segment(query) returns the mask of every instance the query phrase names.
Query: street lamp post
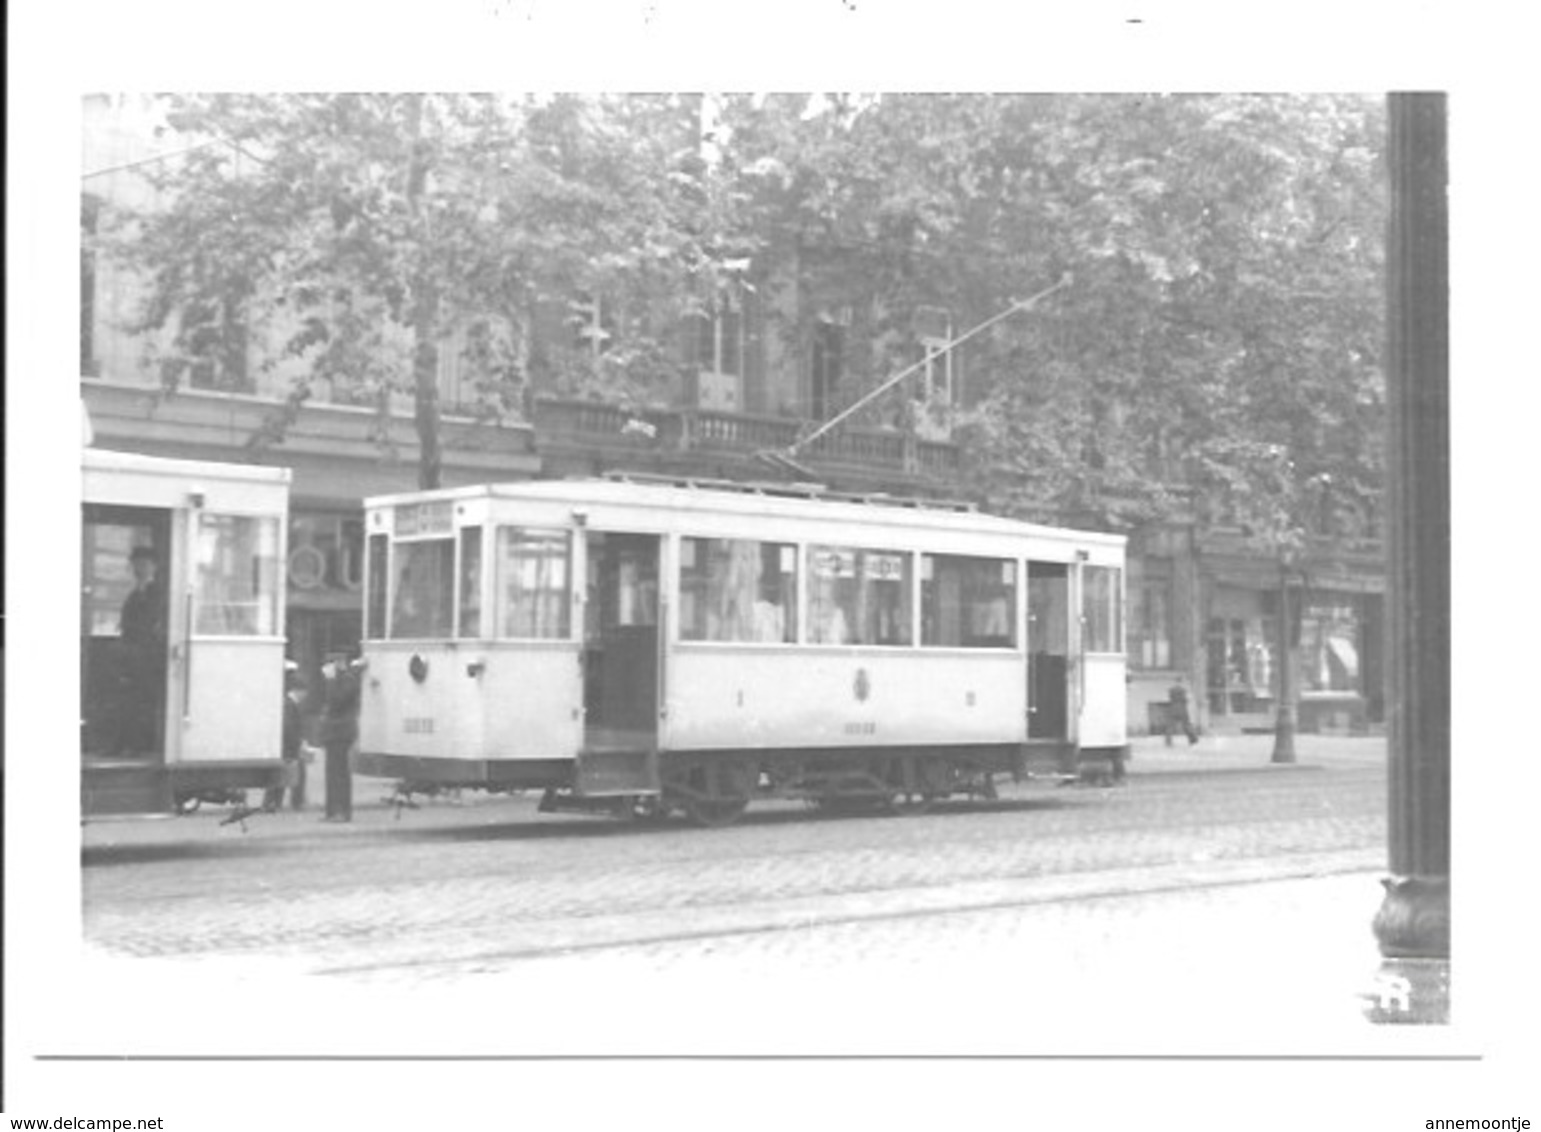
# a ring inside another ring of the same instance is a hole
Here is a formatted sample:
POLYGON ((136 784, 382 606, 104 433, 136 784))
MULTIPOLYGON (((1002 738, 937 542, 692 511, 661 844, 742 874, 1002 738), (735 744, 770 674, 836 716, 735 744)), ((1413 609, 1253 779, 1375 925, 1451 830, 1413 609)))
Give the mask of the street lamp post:
POLYGON ((1372 1021, 1438 1023, 1448 1021, 1450 964, 1450 569, 1448 241, 1446 99, 1439 93, 1407 93, 1389 97, 1388 150, 1392 205, 1388 244, 1388 322, 1389 492, 1387 703, 1389 762, 1389 875, 1383 882, 1386 894, 1372 924, 1384 961, 1368 1013, 1372 1021))

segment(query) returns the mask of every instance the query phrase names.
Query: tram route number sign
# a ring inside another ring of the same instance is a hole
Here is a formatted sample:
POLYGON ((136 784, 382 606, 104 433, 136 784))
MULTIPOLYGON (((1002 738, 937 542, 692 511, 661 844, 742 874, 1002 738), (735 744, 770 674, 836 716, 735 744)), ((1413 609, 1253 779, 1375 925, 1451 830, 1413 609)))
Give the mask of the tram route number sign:
POLYGON ((409 716, 403 718, 403 729, 406 734, 433 734, 435 730, 435 721, 433 717, 417 717, 409 716))

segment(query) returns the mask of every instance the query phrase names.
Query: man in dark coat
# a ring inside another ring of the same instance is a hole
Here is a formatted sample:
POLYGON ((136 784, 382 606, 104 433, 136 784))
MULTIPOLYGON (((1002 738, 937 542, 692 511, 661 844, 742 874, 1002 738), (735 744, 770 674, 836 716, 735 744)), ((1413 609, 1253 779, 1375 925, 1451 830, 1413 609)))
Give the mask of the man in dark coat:
POLYGON ((164 591, 158 581, 159 557, 150 546, 138 546, 132 552, 129 559, 136 583, 120 610, 120 633, 124 648, 123 702, 116 754, 149 755, 159 750, 159 722, 163 706, 167 657, 167 611, 164 591))
POLYGON ((326 753, 326 821, 351 821, 352 811, 350 754, 358 736, 358 718, 364 662, 359 659, 349 662, 332 661, 323 667, 325 686, 324 710, 321 725, 321 737, 326 753))

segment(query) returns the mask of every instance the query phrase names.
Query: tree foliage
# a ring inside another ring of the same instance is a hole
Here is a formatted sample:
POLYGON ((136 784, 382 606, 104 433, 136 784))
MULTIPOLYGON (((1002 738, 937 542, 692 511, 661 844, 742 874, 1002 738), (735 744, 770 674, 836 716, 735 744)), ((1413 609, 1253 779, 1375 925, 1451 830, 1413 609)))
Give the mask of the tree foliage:
POLYGON ((973 408, 960 423, 979 491, 996 505, 1019 511, 1147 518, 1194 508, 1206 519, 1244 526, 1262 547, 1290 553, 1327 513, 1360 523, 1380 490, 1383 189, 1381 103, 1358 96, 911 96, 859 99, 737 99, 733 104, 745 168, 774 172, 770 222, 825 250, 830 285, 862 280, 879 300, 869 375, 897 368, 917 307, 934 303, 984 317, 1069 272, 1076 284, 1033 313, 1008 320, 967 354, 973 408))
POLYGON ((290 377, 289 420, 322 381, 337 399, 376 405, 384 415, 396 393, 411 396, 417 417, 424 487, 439 481, 437 353, 458 332, 464 361, 476 376, 481 411, 517 414, 534 365, 544 365, 558 382, 597 381, 610 387, 659 379, 660 346, 645 316, 654 305, 680 301, 712 267, 716 238, 711 192, 703 191, 695 160, 694 106, 685 98, 510 98, 486 94, 189 95, 169 99, 169 122, 180 131, 221 141, 156 174, 161 200, 120 227, 113 247, 151 282, 138 330, 163 331, 162 379, 173 389, 194 365, 219 363, 197 311, 222 311, 269 346, 264 365, 290 377), (579 377, 581 349, 532 355, 534 319, 541 304, 572 304, 585 293, 640 316, 625 346, 579 377))
POLYGON ((779 330, 801 358, 811 312, 826 302, 856 311, 847 354, 852 399, 914 358, 921 311, 942 306, 960 331, 1068 274, 1075 283, 1029 314, 1015 315, 962 350, 970 396, 954 421, 976 491, 996 507, 1026 514, 1074 513, 1131 521, 1192 509, 1208 521, 1246 526, 1260 545, 1287 556, 1325 516, 1362 519, 1380 489, 1383 180, 1381 103, 1361 96, 899 95, 553 96, 356 95, 191 96, 171 100, 175 126, 229 143, 200 150, 162 177, 167 207, 137 218, 118 246, 154 281, 143 324, 168 331, 167 380, 238 342, 217 332, 224 311, 284 343, 273 357, 294 378, 293 411, 317 382, 382 408, 394 390, 413 394, 426 453, 436 410, 432 366, 451 329, 479 381, 488 413, 515 412, 532 379, 566 390, 641 397, 677 387, 679 320, 723 292, 791 275, 803 299, 779 330), (608 350, 567 349, 536 332, 537 311, 602 295, 617 329, 608 350))

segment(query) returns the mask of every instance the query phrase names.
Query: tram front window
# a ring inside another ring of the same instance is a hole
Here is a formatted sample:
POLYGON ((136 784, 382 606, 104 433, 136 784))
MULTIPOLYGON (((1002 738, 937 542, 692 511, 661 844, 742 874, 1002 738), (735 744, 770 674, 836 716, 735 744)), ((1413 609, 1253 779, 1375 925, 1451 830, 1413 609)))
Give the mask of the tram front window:
POLYGON ((446 638, 451 635, 454 591, 454 539, 446 538, 396 543, 394 556, 397 576, 390 636, 395 639, 421 639, 446 638))

